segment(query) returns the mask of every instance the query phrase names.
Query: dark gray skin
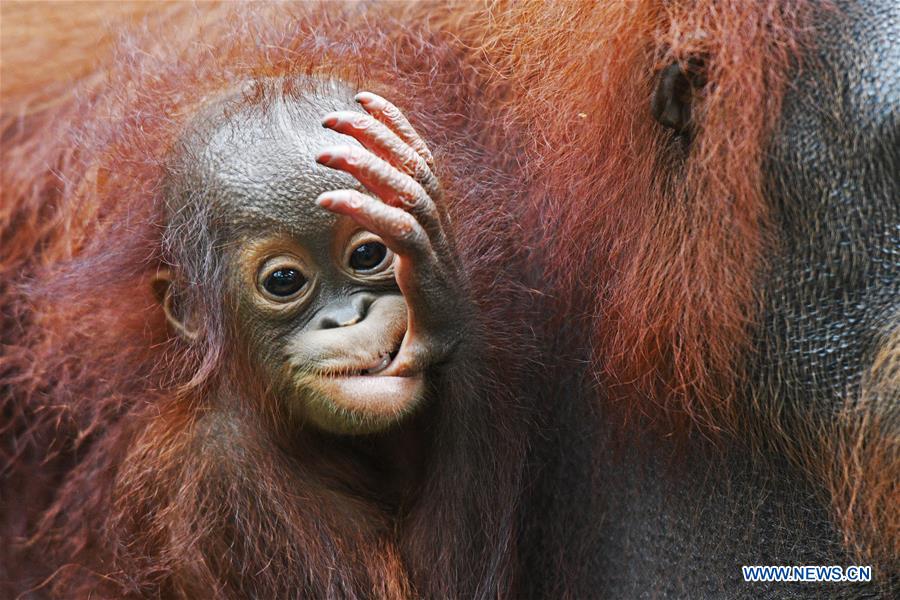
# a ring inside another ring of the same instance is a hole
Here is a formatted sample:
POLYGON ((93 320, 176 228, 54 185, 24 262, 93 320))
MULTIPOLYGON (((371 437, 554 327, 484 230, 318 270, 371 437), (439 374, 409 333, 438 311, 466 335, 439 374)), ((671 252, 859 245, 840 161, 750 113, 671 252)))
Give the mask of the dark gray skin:
MULTIPOLYGON (((761 276, 766 309, 758 325, 756 354, 745 359, 756 368, 742 400, 751 416, 754 400, 762 404, 760 415, 778 411, 790 443, 806 425, 833 423, 845 403, 860 398, 876 354, 890 351, 900 325, 900 49, 900 9, 894 0, 838 2, 838 10, 818 16, 813 52, 788 89, 779 126, 769 150, 768 184, 778 246, 761 276)), ((559 397, 548 401, 559 408, 556 434, 548 441, 544 477, 537 494, 545 499, 524 522, 533 524, 534 544, 525 543, 523 574, 533 597, 560 597, 548 572, 571 573, 573 598, 897 598, 900 588, 896 570, 875 571, 875 583, 807 584, 743 583, 740 565, 859 565, 843 548, 841 532, 834 526, 828 497, 813 479, 774 449, 752 452, 748 444, 736 439, 714 445, 698 437, 684 444, 646 433, 628 422, 624 441, 612 436, 624 426, 612 416, 600 415, 567 399, 590 392, 579 380, 561 378, 559 397), (563 548, 542 546, 541 536, 568 540, 563 548)), ((689 107, 678 106, 681 87, 664 71, 655 103, 658 118, 681 136, 690 132, 689 107)), ((874 405, 889 435, 900 436, 900 390, 891 385, 876 394, 874 405)))
MULTIPOLYGON (((277 93, 268 105, 240 108, 239 95, 229 96, 198 117, 186 139, 170 187, 169 209, 174 216, 186 208, 206 216, 221 254, 226 294, 225 321, 250 364, 245 367, 262 379, 261 387, 275 391, 278 405, 298 421, 330 433, 353 434, 379 432, 404 419, 424 402, 429 372, 449 360, 466 331, 464 297, 453 250, 435 199, 441 194, 428 149, 397 108, 379 96, 367 92, 354 96, 342 85, 332 82, 301 82, 312 89, 302 95, 277 93)), ((185 336, 196 340, 202 316, 177 308, 171 286, 161 292, 171 325, 185 336)), ((163 271, 159 285, 162 289, 173 276, 163 271)))

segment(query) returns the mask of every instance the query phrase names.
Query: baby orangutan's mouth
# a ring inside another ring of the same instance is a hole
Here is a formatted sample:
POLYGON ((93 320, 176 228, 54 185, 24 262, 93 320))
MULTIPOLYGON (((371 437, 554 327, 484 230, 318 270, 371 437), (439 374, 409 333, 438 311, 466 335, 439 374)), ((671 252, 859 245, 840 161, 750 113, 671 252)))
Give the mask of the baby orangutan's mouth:
POLYGON ((424 379, 421 373, 405 376, 392 375, 390 370, 400 350, 400 340, 393 350, 379 352, 367 365, 334 369, 315 381, 315 386, 323 397, 335 408, 347 415, 352 415, 357 423, 357 431, 374 431, 394 422, 417 405, 424 394, 424 379))
POLYGON ((375 375, 385 371, 397 355, 399 351, 399 347, 391 351, 382 353, 371 366, 361 370, 358 374, 361 375, 375 375))

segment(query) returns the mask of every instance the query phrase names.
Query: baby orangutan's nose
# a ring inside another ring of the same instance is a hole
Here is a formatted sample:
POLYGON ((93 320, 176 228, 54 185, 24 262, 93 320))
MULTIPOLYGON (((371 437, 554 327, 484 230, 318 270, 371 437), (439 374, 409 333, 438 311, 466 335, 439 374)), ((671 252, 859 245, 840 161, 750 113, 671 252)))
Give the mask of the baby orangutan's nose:
POLYGON ((317 316, 313 324, 313 329, 329 329, 353 325, 363 320, 368 313, 370 307, 375 299, 374 295, 367 293, 357 293, 349 297, 335 301, 323 308, 317 316))

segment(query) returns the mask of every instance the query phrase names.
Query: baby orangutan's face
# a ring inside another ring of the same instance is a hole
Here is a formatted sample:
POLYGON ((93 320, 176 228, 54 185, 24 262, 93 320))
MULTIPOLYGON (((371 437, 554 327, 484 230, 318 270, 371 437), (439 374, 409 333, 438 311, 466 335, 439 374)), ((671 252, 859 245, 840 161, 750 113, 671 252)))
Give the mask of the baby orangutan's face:
POLYGON ((232 318, 241 343, 247 344, 247 356, 291 415, 332 433, 363 433, 379 431, 402 419, 423 401, 427 367, 445 359, 460 339, 458 275, 434 196, 439 193, 428 150, 398 109, 374 94, 362 93, 352 102, 344 88, 334 85, 308 97, 279 99, 268 106, 222 117, 204 131, 191 154, 198 157, 199 167, 185 171, 176 189, 201 191, 207 210, 216 214, 223 227, 229 288, 235 297, 232 318))

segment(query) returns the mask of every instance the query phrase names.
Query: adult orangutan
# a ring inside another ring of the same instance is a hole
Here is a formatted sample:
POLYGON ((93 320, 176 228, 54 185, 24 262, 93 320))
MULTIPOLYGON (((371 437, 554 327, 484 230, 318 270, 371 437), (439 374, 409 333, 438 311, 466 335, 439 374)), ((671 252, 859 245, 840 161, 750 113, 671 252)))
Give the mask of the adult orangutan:
POLYGON ((530 143, 522 149, 531 207, 544 230, 537 255, 546 257, 542 288, 559 300, 546 348, 565 348, 592 365, 584 382, 566 362, 560 362, 543 427, 554 433, 535 452, 541 472, 522 522, 520 585, 537 596, 864 597, 896 594, 900 569, 900 219, 898 112, 900 108, 900 12, 895 2, 703 2, 515 3, 490 12, 454 6, 437 26, 452 28, 461 45, 490 63, 482 95, 504 99, 504 125, 530 143), (741 565, 875 565, 872 584, 744 583, 741 565))
POLYGON ((2 577, 14 591, 50 595, 395 597, 866 596, 896 587, 898 544, 898 378, 897 9, 889 3, 646 2, 625 3, 518 3, 258 9, 238 16, 225 7, 163 11, 161 28, 125 41, 107 70, 89 71, 75 95, 23 86, 42 102, 4 106, 3 234, 4 452, 2 577), (876 564, 873 584, 753 584, 742 582, 741 564, 855 564, 876 564), (357 382, 396 368, 421 322, 434 314, 422 359, 404 393, 358 394, 344 384, 328 387, 329 372, 357 382), (402 106, 432 150, 426 150, 400 118, 354 108, 353 94, 368 87, 402 106), (313 354, 358 327, 337 371, 311 369, 313 354), (326 125, 354 137, 382 160, 310 124, 334 110, 326 125), (388 231, 400 219, 418 242, 408 246, 388 231), (368 276, 351 268, 353 260, 379 261, 368 276), (356 177, 315 167, 314 157, 356 177))

